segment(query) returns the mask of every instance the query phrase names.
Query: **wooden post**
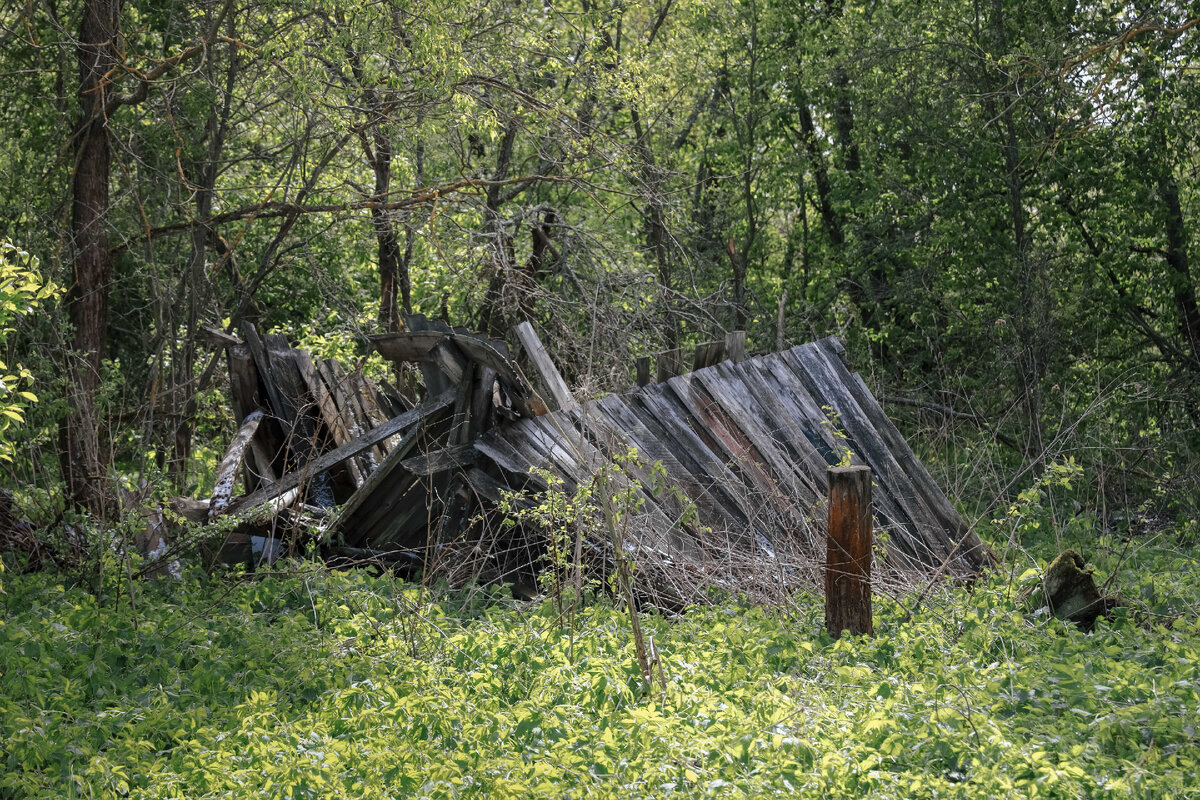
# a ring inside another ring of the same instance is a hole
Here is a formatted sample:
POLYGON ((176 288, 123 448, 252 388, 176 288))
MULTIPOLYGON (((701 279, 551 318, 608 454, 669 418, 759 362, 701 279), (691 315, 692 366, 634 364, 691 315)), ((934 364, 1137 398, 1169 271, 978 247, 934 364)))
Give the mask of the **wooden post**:
POLYGON ((684 370, 683 348, 676 348, 659 354, 657 360, 657 381, 661 383, 682 374, 684 370))
POLYGON ((735 363, 739 363, 745 359, 745 353, 746 331, 733 331, 726 334, 725 342, 727 358, 735 363))
POLYGON ((872 476, 870 468, 865 466, 829 468, 827 552, 825 582, 826 606, 826 630, 836 639, 844 629, 854 635, 873 635, 872 604, 870 579, 873 540, 871 494, 872 476))
POLYGON ((649 356, 637 357, 635 362, 638 387, 643 387, 649 385, 651 381, 650 368, 651 370, 651 359, 649 356))

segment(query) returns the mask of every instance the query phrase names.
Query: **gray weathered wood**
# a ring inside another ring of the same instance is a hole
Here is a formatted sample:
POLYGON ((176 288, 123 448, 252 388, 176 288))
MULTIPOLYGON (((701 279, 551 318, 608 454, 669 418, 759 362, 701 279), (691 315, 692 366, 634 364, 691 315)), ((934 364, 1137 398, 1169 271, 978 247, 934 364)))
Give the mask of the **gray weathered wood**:
POLYGON ((682 348, 677 348, 658 354, 657 361, 656 378, 658 383, 664 382, 670 378, 681 374, 684 370, 684 352, 682 348))
MULTIPOLYGON (((310 475, 321 472, 384 439, 425 420, 432 415, 448 407, 454 400, 454 393, 447 392, 415 409, 391 420, 384 425, 367 432, 356 439, 321 456, 299 469, 285 475, 272 485, 265 487, 250 495, 240 498, 232 504, 231 512, 255 507, 297 486, 310 475)), ((365 485, 355 495, 362 494, 365 485)), ((378 473, 378 468, 372 477, 378 473)))
POLYGON ((728 360, 738 363, 742 362, 745 358, 746 331, 733 331, 726 334, 725 343, 725 348, 728 360))
POLYGON ((529 321, 523 321, 515 327, 515 332, 526 355, 529 359, 541 380, 542 385, 548 394, 547 405, 552 411, 577 408, 578 404, 533 328, 529 321))
POLYGON ((697 370, 713 366, 725 359, 726 344, 724 340, 701 343, 695 350, 692 369, 697 370))
POLYGON ((234 483, 238 469, 243 463, 245 452, 264 417, 262 411, 254 411, 245 418, 230 445, 218 468, 214 488, 209 503, 207 516, 209 520, 215 519, 223 513, 230 503, 234 483))
POLYGON ((636 381, 638 387, 645 387, 651 383, 651 358, 648 356, 642 356, 635 359, 636 381))
POLYGON ((401 467, 411 474, 425 476, 448 470, 460 468, 473 465, 479 460, 480 454, 473 441, 410 457, 401 462, 401 467))

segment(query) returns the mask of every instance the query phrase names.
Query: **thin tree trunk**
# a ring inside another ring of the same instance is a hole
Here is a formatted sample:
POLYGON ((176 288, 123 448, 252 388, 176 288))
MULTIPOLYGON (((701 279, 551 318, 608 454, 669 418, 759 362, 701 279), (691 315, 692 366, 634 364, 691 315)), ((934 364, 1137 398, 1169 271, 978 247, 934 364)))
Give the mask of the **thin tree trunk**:
POLYGON ((72 182, 71 234, 74 276, 66 301, 69 319, 74 329, 73 354, 69 357, 68 372, 70 382, 68 412, 60 427, 60 464, 70 504, 102 516, 106 493, 107 458, 101 453, 96 398, 107 341, 109 307, 108 298, 112 264, 106 228, 109 208, 109 181, 111 158, 106 122, 101 113, 109 86, 106 76, 116 67, 116 45, 120 0, 85 0, 76 55, 80 70, 79 100, 80 120, 76 135, 75 166, 72 182))

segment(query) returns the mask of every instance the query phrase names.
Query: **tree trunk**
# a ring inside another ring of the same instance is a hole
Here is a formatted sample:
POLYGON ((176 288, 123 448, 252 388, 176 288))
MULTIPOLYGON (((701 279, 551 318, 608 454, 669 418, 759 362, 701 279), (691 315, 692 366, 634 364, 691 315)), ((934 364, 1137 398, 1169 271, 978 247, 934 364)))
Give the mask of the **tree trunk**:
POLYGON ((101 454, 96 396, 100 381, 102 362, 106 348, 112 263, 106 229, 109 206, 109 177, 111 157, 103 108, 109 86, 107 75, 116 67, 116 44, 120 0, 85 0, 76 53, 80 70, 79 100, 80 120, 76 136, 75 167, 72 182, 71 236, 74 278, 66 299, 68 317, 74 329, 73 352, 68 358, 69 393, 67 414, 60 427, 60 464, 69 502, 75 507, 101 516, 104 509, 107 457, 101 454))
POLYGON ((1173 298, 1179 317, 1178 322, 1179 330, 1191 359, 1191 368, 1200 372, 1200 308, 1198 308, 1196 286, 1191 274, 1188 256, 1186 226, 1180 201, 1179 190, 1173 173, 1168 164, 1163 170, 1158 182, 1159 188, 1165 211, 1165 231, 1167 242, 1166 260, 1169 267, 1173 298))
MULTIPOLYGON (((388 212, 384 209, 377 207, 371 211, 374 232, 377 240, 378 266, 380 279, 380 299, 379 321, 382 329, 387 332, 399 331, 398 287, 401 264, 401 252, 394 226, 388 212)), ((391 138, 378 119, 374 127, 374 156, 372 163, 375 179, 374 196, 381 203, 387 201, 390 189, 393 156, 391 138)), ((406 298, 406 313, 409 305, 406 298)))

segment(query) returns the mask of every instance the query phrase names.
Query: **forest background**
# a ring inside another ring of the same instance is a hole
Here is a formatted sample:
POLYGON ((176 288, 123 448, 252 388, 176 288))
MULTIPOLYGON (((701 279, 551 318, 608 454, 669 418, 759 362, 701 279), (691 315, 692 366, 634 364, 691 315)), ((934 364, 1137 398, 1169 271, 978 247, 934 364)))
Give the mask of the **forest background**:
POLYGON ((1074 458, 1089 479, 1088 505, 1103 520, 1116 510, 1195 524, 1200 378, 1200 312, 1195 281, 1200 28, 1185 4, 958 2, 504 2, 473 0, 143 3, 51 1, 0 6, 0 237, 7 241, 2 385, 5 482, 43 522, 86 510, 95 521, 112 517, 117 487, 147 483, 161 493, 203 493, 235 421, 227 410, 218 353, 202 337, 203 325, 236 331, 244 320, 349 363, 367 354, 364 333, 399 329, 410 311, 503 335, 520 319, 533 320, 570 383, 586 396, 631 386, 633 358, 743 329, 758 353, 835 332, 922 450, 959 504, 977 517, 1007 502, 1054 463, 1074 458))
POLYGON ((0 0, 0 533, 44 536, 66 568, 22 575, 37 564, 7 552, 0 566, 0 797, 1010 797, 1197 797, 1199 709, 1200 308, 1197 302, 1200 20, 1187 2, 726 0, 254 0, 0 0), (801 585, 769 609, 727 596, 677 617, 642 615, 658 674, 649 681, 634 653, 634 603, 513 600, 505 586, 457 591, 293 560, 254 573, 208 573, 186 561, 180 581, 137 581, 129 541, 146 525, 135 504, 209 495, 216 463, 235 430, 221 354, 205 328, 238 332, 243 321, 378 376, 389 368, 366 349, 366 334, 399 329, 411 311, 503 336, 528 318, 580 399, 632 386, 634 359, 745 329, 753 353, 833 334, 966 519, 1002 557, 977 583, 876 596, 875 638, 832 638, 822 631, 822 598, 801 585), (1088 634, 1029 607, 1045 564, 1066 544, 1084 550, 1104 588, 1127 603, 1088 634))

